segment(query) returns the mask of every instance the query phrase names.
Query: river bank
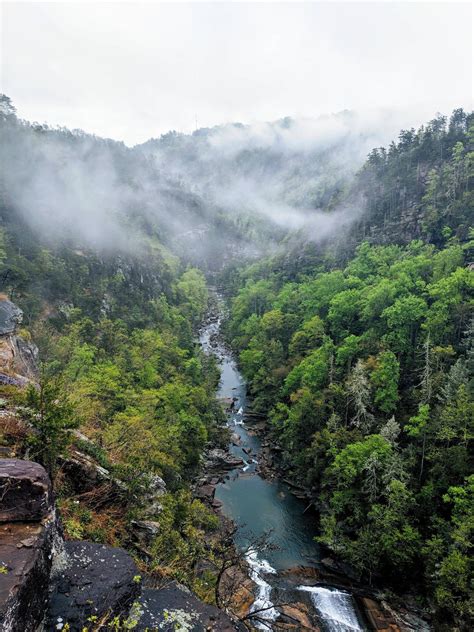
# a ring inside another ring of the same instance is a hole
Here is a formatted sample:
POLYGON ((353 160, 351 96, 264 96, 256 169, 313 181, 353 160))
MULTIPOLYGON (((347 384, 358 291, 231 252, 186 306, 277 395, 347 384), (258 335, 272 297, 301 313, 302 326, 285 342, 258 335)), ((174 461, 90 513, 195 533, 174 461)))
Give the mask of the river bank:
POLYGON ((297 496, 306 495, 304 490, 293 487, 274 466, 271 448, 264 436, 264 420, 250 412, 245 385, 230 351, 226 346, 220 333, 221 317, 218 309, 213 309, 201 332, 200 341, 205 352, 216 356, 221 366, 221 379, 218 395, 226 410, 227 422, 231 437, 227 450, 212 450, 208 453, 205 466, 206 475, 200 479, 196 492, 230 525, 235 525, 234 542, 246 559, 248 570, 247 592, 252 586, 253 600, 247 601, 248 610, 255 613, 254 624, 257 629, 277 630, 287 629, 339 631, 360 630, 427 630, 408 612, 393 612, 387 604, 378 601, 377 591, 362 585, 339 568, 336 561, 326 555, 314 541, 314 521, 307 503, 297 496))

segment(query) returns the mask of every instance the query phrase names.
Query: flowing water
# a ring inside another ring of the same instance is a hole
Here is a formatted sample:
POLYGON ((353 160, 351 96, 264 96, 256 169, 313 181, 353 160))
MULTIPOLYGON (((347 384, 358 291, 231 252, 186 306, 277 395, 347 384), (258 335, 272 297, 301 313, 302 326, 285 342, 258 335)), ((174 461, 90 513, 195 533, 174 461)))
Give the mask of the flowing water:
POLYGON ((235 542, 244 551, 258 538, 267 535, 272 547, 261 551, 251 550, 246 556, 258 593, 252 607, 253 611, 262 610, 260 616, 267 623, 256 624, 261 630, 273 629, 272 623, 278 616, 278 612, 273 606, 278 603, 305 603, 316 617, 321 628, 326 632, 353 632, 366 630, 351 593, 324 586, 291 585, 281 573, 286 570, 300 566, 309 567, 319 567, 320 551, 314 540, 314 519, 304 512, 305 504, 291 493, 289 487, 280 481, 264 479, 256 470, 261 446, 260 438, 252 431, 252 422, 245 422, 246 398, 246 386, 234 360, 219 339, 220 319, 205 326, 201 333, 200 341, 205 351, 216 355, 221 364, 221 379, 217 397, 234 399, 233 409, 228 415, 228 423, 232 432, 240 438, 230 446, 230 452, 244 461, 244 466, 232 471, 224 482, 217 485, 215 497, 222 502, 222 512, 238 526, 235 542))

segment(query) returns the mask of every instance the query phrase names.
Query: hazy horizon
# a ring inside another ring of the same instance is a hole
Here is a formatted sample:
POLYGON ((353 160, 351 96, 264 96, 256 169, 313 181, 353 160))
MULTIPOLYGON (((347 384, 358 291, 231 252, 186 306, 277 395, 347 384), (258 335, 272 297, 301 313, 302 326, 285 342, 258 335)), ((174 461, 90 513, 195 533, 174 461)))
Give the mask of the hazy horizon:
POLYGON ((284 118, 309 119, 346 110, 363 115, 379 111, 396 118, 399 127, 416 126, 440 112, 447 114, 455 107, 472 108, 472 8, 470 3, 203 3, 2 3, 2 42, 1 91, 10 96, 21 118, 85 131, 134 145, 172 130, 189 134, 196 129, 236 123, 255 125, 284 118))

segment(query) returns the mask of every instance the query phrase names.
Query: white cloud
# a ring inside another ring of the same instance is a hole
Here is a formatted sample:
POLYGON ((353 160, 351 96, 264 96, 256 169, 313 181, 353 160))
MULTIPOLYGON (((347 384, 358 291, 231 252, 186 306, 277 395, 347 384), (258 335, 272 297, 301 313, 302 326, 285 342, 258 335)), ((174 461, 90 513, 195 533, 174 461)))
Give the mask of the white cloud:
POLYGON ((411 109, 415 126, 426 116, 458 106, 470 107, 472 96, 472 9, 470 3, 220 3, 8 3, 3 3, 1 89, 11 97, 24 118, 81 128, 133 144, 172 129, 189 132, 195 125, 208 126, 231 121, 270 121, 284 116, 311 117, 344 109, 367 110, 371 108, 411 109))

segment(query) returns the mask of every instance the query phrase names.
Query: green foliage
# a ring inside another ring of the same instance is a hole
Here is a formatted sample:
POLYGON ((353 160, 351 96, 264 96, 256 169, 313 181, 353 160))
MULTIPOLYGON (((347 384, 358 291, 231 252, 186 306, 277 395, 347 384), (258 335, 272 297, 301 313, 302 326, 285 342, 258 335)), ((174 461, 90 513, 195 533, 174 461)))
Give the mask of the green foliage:
POLYGON ((28 388, 25 397, 25 406, 22 413, 24 417, 32 426, 36 432, 30 436, 30 440, 32 457, 44 465, 50 474, 54 473, 58 456, 70 442, 70 435, 69 431, 79 425, 77 420, 74 416, 73 408, 63 390, 64 386, 60 381, 50 379, 44 372, 38 389, 33 385, 28 388))
POLYGON ((394 353, 390 351, 386 351, 379 354, 377 358, 377 364, 371 375, 371 381, 375 388, 374 397, 374 403, 382 412, 389 413, 395 411, 399 398, 398 390, 399 374, 400 374, 399 363, 394 353))
POLYGON ((472 469, 471 445, 474 432, 474 403, 472 397, 472 334, 469 316, 472 305, 472 272, 467 269, 467 250, 450 234, 447 245, 439 248, 417 241, 403 246, 376 246, 363 243, 344 269, 319 269, 288 284, 284 275, 270 272, 268 278, 251 280, 253 271, 233 301, 228 329, 256 404, 269 414, 273 439, 282 447, 282 459, 290 474, 311 490, 319 518, 319 541, 333 549, 368 579, 379 573, 397 583, 424 580, 425 591, 437 604, 439 617, 469 619, 472 607, 468 595, 472 553, 468 543, 467 495, 463 482, 472 469), (258 291, 269 287, 264 309, 248 300, 258 291), (460 509, 449 518, 448 503, 460 509))

